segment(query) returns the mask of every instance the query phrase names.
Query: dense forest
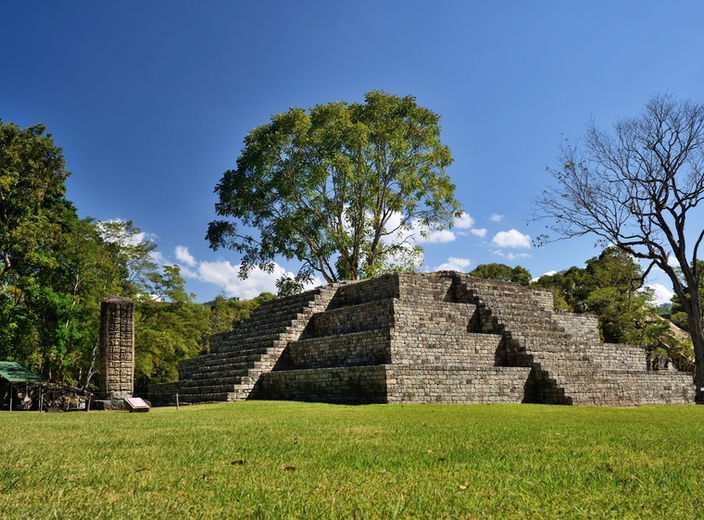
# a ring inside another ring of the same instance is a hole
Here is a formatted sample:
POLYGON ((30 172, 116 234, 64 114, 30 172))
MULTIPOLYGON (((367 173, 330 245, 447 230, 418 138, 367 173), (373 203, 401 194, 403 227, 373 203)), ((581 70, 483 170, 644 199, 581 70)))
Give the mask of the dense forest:
POLYGON ((17 361, 51 381, 64 383, 87 389, 96 383, 100 303, 105 297, 116 294, 131 298, 135 305, 135 391, 144 391, 149 383, 177 379, 177 361, 207 351, 209 334, 237 327, 259 303, 274 296, 267 293, 250 302, 221 296, 208 305, 194 303, 195 296, 186 292, 178 266, 157 264, 153 258, 158 246, 129 221, 100 222, 90 218, 79 219, 75 206, 65 197, 65 182, 68 177, 62 152, 41 124, 23 130, 13 124, 0 122, 0 253, 3 262, 0 274, 0 360, 17 361))

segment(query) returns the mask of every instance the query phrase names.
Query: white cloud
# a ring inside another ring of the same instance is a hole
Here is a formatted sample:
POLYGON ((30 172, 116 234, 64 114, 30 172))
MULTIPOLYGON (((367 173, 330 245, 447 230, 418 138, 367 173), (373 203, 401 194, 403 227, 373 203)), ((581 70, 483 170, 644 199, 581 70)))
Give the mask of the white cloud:
MULTIPOLYGON (((406 239, 411 245, 427 243, 448 243, 456 240, 456 235, 452 231, 445 229, 437 230, 431 229, 421 223, 415 218, 411 223, 410 229, 400 229, 390 234, 383 237, 382 239, 386 244, 395 243, 399 243, 406 239)), ((400 225, 402 216, 400 213, 393 213, 386 226, 386 229, 395 229, 400 225)))
POLYGON ((465 272, 471 263, 469 259, 450 257, 447 262, 441 264, 434 269, 437 271, 458 271, 465 272))
POLYGON ((538 280, 544 276, 551 276, 558 273, 556 272, 558 271, 552 270, 545 273, 540 276, 532 278, 531 281, 534 282, 538 281, 538 280))
POLYGON ((474 223, 474 219, 467 213, 463 212, 459 218, 454 221, 454 226, 460 229, 469 229, 473 227, 474 223))
POLYGON ((212 283, 222 288, 228 296, 237 296, 244 299, 252 299, 262 292, 276 292, 275 281, 286 272, 283 268, 277 265, 272 273, 267 273, 257 268, 252 269, 247 278, 243 280, 238 277, 240 266, 231 264, 223 259, 213 262, 202 262, 198 265, 197 274, 198 279, 202 281, 212 283))
MULTIPOLYGON (((180 265, 181 273, 185 278, 196 279, 202 282, 211 283, 217 286, 229 297, 236 296, 243 299, 251 299, 263 292, 277 293, 275 282, 284 275, 295 277, 294 273, 288 271, 282 266, 275 264, 273 271, 269 273, 257 268, 252 269, 245 280, 239 278, 240 264, 234 265, 222 258, 212 262, 204 261, 197 261, 190 253, 187 247, 179 246, 175 250, 176 258, 185 265, 180 265)), ((304 288, 308 289, 325 284, 317 277, 304 288)), ((161 264, 169 263, 162 259, 161 264)))
POLYGON ((494 222, 500 222, 503 220, 504 216, 504 215, 495 214, 495 213, 490 216, 490 220, 494 222))
POLYGON ((674 293, 661 284, 655 283, 645 287, 652 289, 654 297, 654 304, 659 305, 671 302, 671 299, 674 293))
POLYGON ((449 230, 431 230, 425 229, 426 236, 425 237, 420 234, 421 226, 418 226, 420 232, 414 237, 417 243, 421 244, 424 243, 445 243, 454 241, 456 238, 455 234, 449 230))
POLYGON ((162 254, 162 253, 157 250, 158 251, 154 251, 150 252, 150 256, 152 260, 153 261, 159 265, 164 265, 169 263, 162 254))
POLYGON ((499 247, 520 248, 530 248, 530 236, 521 233, 515 229, 508 230, 497 233, 492 240, 492 244, 493 244, 499 247))
POLYGON ((197 263, 194 257, 189 253, 188 247, 180 246, 180 245, 175 248, 175 255, 177 260, 185 264, 190 267, 196 267, 197 263))
MULTIPOLYGON (((190 271, 195 277, 204 282, 212 283, 218 286, 229 296, 235 296, 245 299, 251 299, 263 292, 277 293, 275 281, 285 275, 293 277, 294 273, 288 272, 276 263, 273 270, 270 274, 257 268, 251 270, 247 278, 243 280, 238 277, 240 265, 233 265, 228 261, 220 259, 214 262, 200 262, 196 272, 190 271)), ((323 284, 317 277, 305 288, 311 288, 323 284)))
POLYGON ((487 233, 487 229, 486 228, 483 228, 479 229, 471 229, 470 232, 471 233, 481 238, 483 238, 485 237, 487 233))

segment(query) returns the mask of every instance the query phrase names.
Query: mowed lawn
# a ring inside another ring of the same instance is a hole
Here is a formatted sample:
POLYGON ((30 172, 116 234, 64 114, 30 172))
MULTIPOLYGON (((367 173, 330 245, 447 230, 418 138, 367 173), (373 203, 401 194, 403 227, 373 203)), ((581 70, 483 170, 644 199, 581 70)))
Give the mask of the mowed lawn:
POLYGON ((185 518, 704 518, 704 406, 659 406, 622 409, 527 405, 388 405, 350 406, 281 402, 245 402, 241 403, 154 409, 146 414, 102 412, 52 414, 33 412, 0 413, 0 519, 61 518, 119 518, 130 519, 185 518))

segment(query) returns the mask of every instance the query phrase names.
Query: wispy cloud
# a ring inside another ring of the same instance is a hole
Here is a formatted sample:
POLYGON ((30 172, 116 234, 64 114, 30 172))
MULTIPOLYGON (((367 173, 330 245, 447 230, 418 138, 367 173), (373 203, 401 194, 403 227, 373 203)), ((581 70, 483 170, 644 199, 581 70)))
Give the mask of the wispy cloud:
MULTIPOLYGON (((240 265, 231 263, 223 258, 216 261, 199 261, 189 252, 187 247, 177 246, 173 252, 181 269, 181 274, 186 278, 196 279, 202 282, 211 283, 215 285, 227 295, 231 297, 235 296, 245 299, 251 299, 264 292, 277 293, 275 281, 285 275, 293 277, 294 273, 288 271, 276 263, 271 274, 258 268, 253 268, 246 279, 239 278, 240 265)), ((308 287, 323 285, 322 280, 315 278, 308 287)))
POLYGON ((487 233, 487 229, 486 228, 482 228, 478 229, 474 228, 476 229, 471 229, 470 232, 471 233, 481 238, 485 237, 487 233))
POLYGON ((504 215, 502 215, 494 213, 490 216, 490 220, 493 222, 500 222, 504 219, 504 215))
POLYGON ((492 250, 491 253, 500 257, 510 260, 520 259, 525 258, 529 258, 532 256, 527 253, 507 253, 503 251, 499 250, 492 250))

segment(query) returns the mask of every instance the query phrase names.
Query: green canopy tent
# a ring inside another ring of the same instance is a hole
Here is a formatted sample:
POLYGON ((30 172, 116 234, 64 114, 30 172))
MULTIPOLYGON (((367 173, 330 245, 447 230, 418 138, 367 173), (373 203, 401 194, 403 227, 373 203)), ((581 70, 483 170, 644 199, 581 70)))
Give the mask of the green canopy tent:
POLYGON ((10 389, 9 394, 10 398, 9 403, 9 410, 12 411, 12 384, 22 382, 28 383, 31 382, 44 382, 43 378, 26 369, 17 363, 13 362, 0 362, 0 377, 8 381, 10 385, 10 389))

